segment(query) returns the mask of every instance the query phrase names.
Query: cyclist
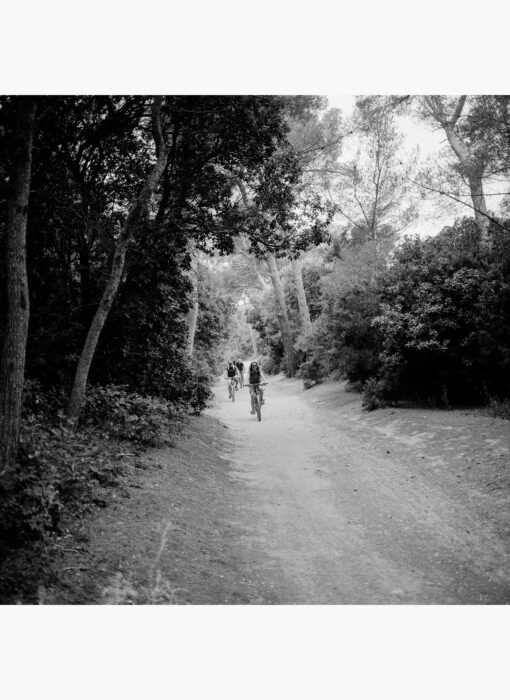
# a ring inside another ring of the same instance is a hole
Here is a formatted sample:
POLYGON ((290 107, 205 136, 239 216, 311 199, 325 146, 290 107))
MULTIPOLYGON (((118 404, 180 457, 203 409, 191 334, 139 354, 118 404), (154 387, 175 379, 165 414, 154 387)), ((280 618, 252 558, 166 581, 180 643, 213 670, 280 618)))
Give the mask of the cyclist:
POLYGON ((230 383, 233 377, 237 383, 239 374, 237 368, 233 362, 229 362, 227 368, 226 375, 228 391, 229 399, 231 396, 231 391, 237 387, 232 388, 230 383))
MULTIPOLYGON (((249 367, 248 374, 248 378, 250 390, 250 406, 251 404, 251 396, 253 392, 252 386, 258 384, 259 384, 259 388, 261 404, 265 403, 263 396, 264 394, 262 387, 262 383, 266 383, 266 380, 259 365, 257 361, 252 361, 249 367)), ((250 413, 254 414, 253 408, 250 413)))
POLYGON ((240 387, 244 387, 244 366, 243 362, 239 359, 235 364, 239 372, 240 378, 240 387))

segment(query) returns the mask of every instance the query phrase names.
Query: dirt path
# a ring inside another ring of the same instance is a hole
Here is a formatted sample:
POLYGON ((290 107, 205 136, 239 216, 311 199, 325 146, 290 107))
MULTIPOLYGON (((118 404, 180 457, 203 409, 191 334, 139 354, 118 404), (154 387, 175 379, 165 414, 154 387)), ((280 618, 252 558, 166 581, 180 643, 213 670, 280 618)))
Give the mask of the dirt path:
POLYGON ((246 388, 232 405, 220 393, 213 415, 228 426, 233 442, 223 456, 235 465, 233 475, 242 486, 237 515, 239 535, 236 545, 248 576, 257 580, 258 602, 281 603, 510 603, 510 534, 508 524, 508 459, 510 440, 506 423, 483 417, 481 413, 387 410, 368 415, 359 410, 359 397, 341 391, 338 384, 328 384, 304 393, 299 382, 272 381, 260 424, 249 414, 246 388), (495 490, 480 480, 494 478, 495 490), (474 429, 491 435, 477 437, 474 429), (479 463, 469 472, 473 460, 479 463))
POLYGON ((55 603, 302 604, 454 603, 493 604, 510 602, 510 467, 510 433, 507 422, 492 419, 479 412, 386 409, 368 414, 361 411, 359 395, 345 393, 338 383, 327 383, 305 392, 298 380, 271 379, 260 424, 250 413, 247 388, 240 391, 234 404, 226 398, 224 385, 218 386, 215 406, 204 416, 193 420, 175 448, 156 449, 136 460, 124 474, 121 488, 111 494, 112 503, 83 524, 84 532, 66 534, 62 541, 59 586, 43 592, 44 602, 55 603))

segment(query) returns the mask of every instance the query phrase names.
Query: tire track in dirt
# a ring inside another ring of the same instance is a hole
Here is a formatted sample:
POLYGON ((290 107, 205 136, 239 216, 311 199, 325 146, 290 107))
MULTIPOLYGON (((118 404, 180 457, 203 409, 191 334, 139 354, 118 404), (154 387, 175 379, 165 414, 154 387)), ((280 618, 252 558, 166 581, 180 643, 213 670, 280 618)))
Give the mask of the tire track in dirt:
POLYGON ((508 544, 452 489, 418 470, 412 457, 396 458, 393 439, 367 425, 346 419, 350 412, 359 411, 359 402, 348 405, 343 413, 313 403, 314 392, 304 395, 299 382, 274 380, 269 387, 261 424, 249 412, 248 390, 241 390, 235 405, 223 398, 220 386, 216 406, 212 413, 229 427, 233 446, 223 455, 233 464, 233 475, 242 487, 238 515, 239 539, 236 545, 247 572, 261 587, 257 602, 284 603, 499 603, 510 602, 508 544))

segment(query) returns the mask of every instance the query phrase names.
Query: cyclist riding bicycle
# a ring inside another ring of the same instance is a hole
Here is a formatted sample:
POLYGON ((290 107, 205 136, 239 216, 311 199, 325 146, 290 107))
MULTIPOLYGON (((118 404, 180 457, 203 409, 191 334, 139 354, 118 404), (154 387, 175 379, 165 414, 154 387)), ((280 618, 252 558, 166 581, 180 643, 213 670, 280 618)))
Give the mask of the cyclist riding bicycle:
MULTIPOLYGON (((252 361, 249 367, 248 374, 249 385, 250 391, 250 404, 251 402, 251 397, 254 391, 254 386, 258 384, 259 389, 261 404, 265 404, 264 397, 263 399, 264 393, 262 387, 262 383, 267 383, 265 378, 259 365, 257 361, 252 361)), ((251 412, 253 415, 254 411, 252 407, 251 412)))
POLYGON ((227 385, 229 397, 231 396, 231 390, 230 383, 233 378, 236 383, 235 389, 239 381, 239 373, 237 368, 233 362, 229 362, 226 373, 227 385))

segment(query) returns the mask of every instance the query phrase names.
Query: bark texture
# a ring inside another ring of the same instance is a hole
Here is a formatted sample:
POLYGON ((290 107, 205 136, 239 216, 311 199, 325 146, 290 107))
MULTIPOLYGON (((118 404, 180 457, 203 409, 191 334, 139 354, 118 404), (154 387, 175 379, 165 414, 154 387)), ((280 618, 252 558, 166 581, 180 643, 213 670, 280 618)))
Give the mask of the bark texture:
POLYGON ((13 186, 8 206, 6 248, 7 313, 5 333, 0 366, 0 468, 3 469, 16 458, 19 434, 29 316, 29 296, 26 261, 26 238, 27 218, 32 166, 33 141, 36 107, 34 98, 20 96, 17 100, 18 119, 15 136, 15 152, 13 186))
POLYGON ((301 264, 299 260, 293 258, 291 262, 295 284, 302 329, 304 333, 308 333, 311 329, 311 320, 303 282, 301 264))
POLYGON ((162 97, 155 97, 152 106, 152 129, 156 147, 157 160, 142 188, 138 196, 132 205, 121 231, 115 249, 109 278, 101 299, 88 332, 78 364, 68 407, 68 416, 76 426, 83 403, 90 369, 99 338, 119 287, 123 272, 126 254, 137 224, 156 186, 161 178, 167 164, 168 152, 163 135, 161 117, 162 97))
POLYGON ((296 363, 293 339, 286 307, 284 295, 274 254, 267 252, 266 259, 276 299, 278 316, 284 349, 286 362, 286 367, 288 376, 293 377, 296 371, 296 363))
POLYGON ((188 319, 188 328, 187 353, 190 358, 193 356, 195 335, 196 333, 199 308, 198 291, 198 275, 197 262, 195 258, 192 259, 190 274, 190 278, 192 285, 192 290, 191 297, 192 305, 189 312, 188 319))

